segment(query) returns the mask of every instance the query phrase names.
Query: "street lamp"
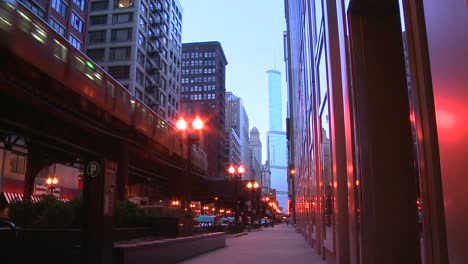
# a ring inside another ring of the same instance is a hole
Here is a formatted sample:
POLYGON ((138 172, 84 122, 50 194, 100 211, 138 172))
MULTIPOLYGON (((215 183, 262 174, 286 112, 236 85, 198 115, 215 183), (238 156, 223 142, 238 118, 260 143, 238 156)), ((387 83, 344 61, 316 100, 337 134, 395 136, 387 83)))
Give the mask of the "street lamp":
MULTIPOLYGON (((247 184, 247 188, 250 190, 251 194, 251 201, 252 215, 256 220, 256 209, 254 207, 254 193, 260 186, 256 181, 252 182, 250 180, 247 184)), ((252 220, 254 220, 253 218, 252 220)))
POLYGON ((239 210, 238 191, 238 180, 240 180, 242 179, 242 175, 245 171, 245 168, 241 165, 238 166, 237 169, 233 166, 235 165, 230 165, 228 169, 229 174, 231 175, 231 179, 235 180, 234 181, 234 185, 235 203, 236 208, 235 215, 235 222, 237 222, 239 217, 239 210), (240 176, 237 176, 235 175, 236 169, 239 175, 240 176))
MULTIPOLYGON (((182 115, 176 122, 176 127, 179 132, 183 134, 187 133, 186 138, 187 142, 187 155, 186 172, 186 176, 184 182, 183 199, 182 203, 184 210, 191 210, 191 207, 186 208, 191 199, 191 194, 189 189, 190 187, 191 172, 192 152, 192 145, 198 142, 201 131, 203 129, 204 123, 198 114, 192 121, 192 128, 188 127, 188 123, 182 115)), ((182 145, 182 138, 180 142, 182 145)))
POLYGON ((48 177, 46 180, 47 187, 49 191, 50 195, 53 195, 54 192, 57 185, 58 185, 58 181, 59 182, 57 177, 48 177))

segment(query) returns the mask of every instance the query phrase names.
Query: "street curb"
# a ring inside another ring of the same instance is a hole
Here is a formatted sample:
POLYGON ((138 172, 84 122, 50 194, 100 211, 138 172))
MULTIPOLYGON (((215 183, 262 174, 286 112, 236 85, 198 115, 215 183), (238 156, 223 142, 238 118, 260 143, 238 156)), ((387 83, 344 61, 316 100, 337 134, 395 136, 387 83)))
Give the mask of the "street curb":
POLYGON ((226 238, 234 238, 246 235, 248 235, 248 232, 244 232, 240 233, 231 235, 227 235, 226 238))

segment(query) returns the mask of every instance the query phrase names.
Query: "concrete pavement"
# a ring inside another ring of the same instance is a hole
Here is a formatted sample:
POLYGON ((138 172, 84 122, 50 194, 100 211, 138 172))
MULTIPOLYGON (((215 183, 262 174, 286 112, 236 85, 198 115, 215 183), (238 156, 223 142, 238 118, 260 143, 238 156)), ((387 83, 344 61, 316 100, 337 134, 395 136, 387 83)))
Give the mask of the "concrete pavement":
POLYGON ((246 235, 227 239, 225 248, 219 249, 196 257, 180 263, 191 264, 209 264, 213 263, 226 264, 248 264, 252 263, 259 264, 263 263, 272 264, 279 263, 283 264, 287 263, 302 264, 326 264, 321 259, 308 244, 301 235, 295 232, 294 228, 285 224, 277 225, 273 228, 269 227, 263 228, 259 231, 253 231, 246 235))

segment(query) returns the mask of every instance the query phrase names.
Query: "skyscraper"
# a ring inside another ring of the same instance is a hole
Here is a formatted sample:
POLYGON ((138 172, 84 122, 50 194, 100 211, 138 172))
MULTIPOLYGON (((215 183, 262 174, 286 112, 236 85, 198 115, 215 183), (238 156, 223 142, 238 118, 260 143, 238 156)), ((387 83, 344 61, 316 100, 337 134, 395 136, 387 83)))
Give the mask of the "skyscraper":
POLYGON ((267 131, 267 160, 269 161, 270 181, 270 186, 272 189, 276 189, 276 197, 284 212, 286 212, 288 195, 287 176, 287 146, 286 133, 283 129, 282 105, 281 82, 281 75, 279 71, 275 70, 266 71, 268 83, 268 111, 269 131, 267 131))
POLYGON ((177 118, 180 98, 181 39, 182 21, 182 8, 178 0, 171 1, 165 0, 134 1, 124 0, 117 0, 112 2, 104 1, 91 1, 87 55, 111 74, 116 79, 136 98, 140 100, 157 112, 161 116, 171 122, 177 118))
POLYGON ((231 92, 226 92, 226 129, 232 128, 237 134, 239 138, 240 142, 240 148, 241 156, 240 163, 247 169, 243 176, 244 179, 251 179, 250 176, 251 172, 249 168, 250 161, 249 146, 249 119, 241 98, 236 96, 231 92))
POLYGON ((200 115, 202 119, 206 121, 206 128, 202 134, 201 143, 202 149, 207 153, 208 169, 207 173, 209 177, 216 178, 224 178, 225 172, 225 100, 225 69, 227 62, 223 49, 219 42, 199 42, 195 43, 184 43, 182 46, 182 78, 181 101, 183 104, 180 110, 183 114, 189 116, 200 115))

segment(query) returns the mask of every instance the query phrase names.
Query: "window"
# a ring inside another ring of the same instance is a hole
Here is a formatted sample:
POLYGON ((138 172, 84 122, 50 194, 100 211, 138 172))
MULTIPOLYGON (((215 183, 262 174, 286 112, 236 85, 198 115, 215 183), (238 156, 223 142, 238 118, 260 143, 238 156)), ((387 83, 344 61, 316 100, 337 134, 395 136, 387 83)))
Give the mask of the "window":
POLYGON ((72 12, 71 21, 71 23, 75 29, 81 33, 83 32, 84 21, 83 23, 83 21, 76 13, 72 12))
POLYGON ((85 9, 85 2, 87 1, 83 0, 73 0, 73 1, 84 13, 85 9))
POLYGON ((65 28, 62 26, 55 20, 51 18, 49 21, 49 23, 54 30, 58 32, 61 36, 65 37, 65 28))
POLYGON ((103 25, 107 24, 107 15, 93 15, 95 16, 90 16, 90 25, 103 25))
POLYGON ((147 11, 146 7, 142 4, 140 4, 140 11, 146 18, 147 12, 147 11))
POLYGON ((144 34, 139 33, 138 38, 138 42, 140 46, 144 48, 145 46, 145 39, 143 35, 144 34))
POLYGON ((116 48, 110 48, 109 59, 110 60, 126 60, 130 59, 131 49, 130 47, 120 47, 116 48))
POLYGON ((139 64, 144 67, 144 62, 145 58, 143 53, 140 51, 138 51, 137 56, 137 60, 138 64, 139 64))
POLYGON ((91 11, 104 10, 108 9, 108 1, 94 1, 96 2, 91 2, 91 11))
POLYGON ((111 32, 111 41, 116 41, 114 42, 123 41, 127 41, 131 39, 132 28, 126 28, 124 29, 112 29, 111 32))
POLYGON ((80 41, 73 36, 71 34, 69 37, 69 42, 76 48, 80 50, 82 49, 82 45, 80 41))
POLYGON ((114 0, 114 8, 124 8, 133 7, 133 0, 114 0))
POLYGON ((115 24, 119 24, 123 23, 132 22, 133 20, 133 14, 131 13, 121 13, 119 14, 113 14, 112 19, 112 23, 115 24))
POLYGON ((142 87, 143 85, 144 76, 143 73, 139 70, 137 70, 136 73, 136 79, 137 83, 141 85, 142 87))
POLYGON ((101 30, 97 31, 89 31, 89 43, 91 44, 95 43, 99 43, 106 42, 106 30, 101 30))
POLYGON ((87 53, 88 57, 89 57, 94 61, 104 61, 105 57, 105 49, 103 48, 99 49, 88 49, 86 53, 87 53))
POLYGON ((52 8, 56 10, 62 17, 67 18, 68 12, 68 7, 63 1, 59 0, 52 0, 52 8))
POLYGON ((140 15, 139 20, 139 24, 141 28, 146 29, 146 22, 140 15))
POLYGON ((108 72, 116 79, 128 79, 129 77, 129 66, 110 66, 112 67, 108 67, 108 72))
POLYGON ((10 172, 13 173, 19 174, 23 174, 25 173, 26 165, 26 160, 25 156, 19 155, 12 153, 10 155, 10 172))
POLYGON ((38 16, 43 19, 46 19, 46 15, 45 11, 38 6, 38 5, 31 1, 27 0, 21 2, 27 7, 34 13, 38 16))

